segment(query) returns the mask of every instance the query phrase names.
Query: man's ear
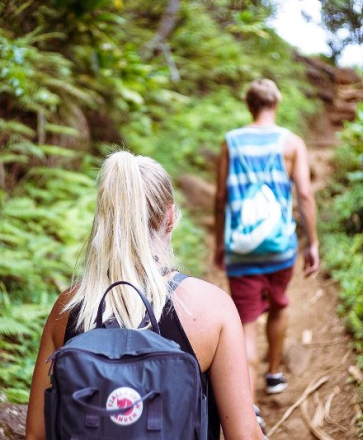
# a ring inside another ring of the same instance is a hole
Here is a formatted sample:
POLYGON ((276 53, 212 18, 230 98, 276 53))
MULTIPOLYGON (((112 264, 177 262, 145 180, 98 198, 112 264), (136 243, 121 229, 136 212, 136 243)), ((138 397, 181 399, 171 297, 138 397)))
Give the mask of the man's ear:
POLYGON ((167 233, 171 233, 174 227, 175 221, 175 205, 173 204, 169 206, 167 210, 167 216, 166 231, 167 233))

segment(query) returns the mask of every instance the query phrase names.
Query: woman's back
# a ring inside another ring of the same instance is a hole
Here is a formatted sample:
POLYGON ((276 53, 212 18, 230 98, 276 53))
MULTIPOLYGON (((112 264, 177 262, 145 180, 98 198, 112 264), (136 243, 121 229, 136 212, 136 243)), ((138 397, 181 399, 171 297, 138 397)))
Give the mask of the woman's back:
MULTIPOLYGON (((79 306, 76 328, 86 332, 93 327, 100 298, 112 280, 122 280, 130 282, 144 292, 152 304, 155 314, 160 322, 168 294, 168 282, 175 273, 172 268, 171 233, 174 227, 175 215, 171 180, 161 165, 149 158, 135 156, 123 150, 110 155, 105 161, 100 174, 98 195, 93 226, 88 243, 83 275, 77 285, 60 295, 51 312, 44 329, 33 377, 27 420, 27 440, 41 440, 45 438, 44 424, 38 422, 43 419, 44 391, 49 385, 47 358, 64 343, 65 333, 70 312, 79 306)), ((171 298, 178 318, 199 363, 202 372, 208 372, 217 404, 225 439, 252 440, 262 439, 262 434, 255 417, 249 383, 242 326, 236 309, 229 295, 217 287, 199 279, 189 277, 178 286, 171 298)), ((114 289, 107 297, 103 320, 115 317, 120 325, 130 328, 137 328, 143 317, 144 310, 142 302, 124 288, 114 289)))
MULTIPOLYGON (((178 272, 173 272, 168 283, 171 297, 166 302, 159 322, 160 334, 165 338, 176 342, 182 350, 190 354, 197 359, 198 358, 175 309, 173 298, 178 302, 175 295, 175 291, 183 288, 182 284, 188 276, 178 272)), ((209 436, 207 437, 211 440, 216 440, 220 438, 220 423, 218 411, 216 405, 212 387, 211 387, 208 369, 203 374, 204 378, 204 382, 208 387, 209 436)), ((79 307, 76 307, 70 312, 66 327, 64 338, 64 343, 83 332, 76 328, 77 318, 79 311, 79 307)), ((117 326, 113 319, 107 321, 107 326, 117 326)))

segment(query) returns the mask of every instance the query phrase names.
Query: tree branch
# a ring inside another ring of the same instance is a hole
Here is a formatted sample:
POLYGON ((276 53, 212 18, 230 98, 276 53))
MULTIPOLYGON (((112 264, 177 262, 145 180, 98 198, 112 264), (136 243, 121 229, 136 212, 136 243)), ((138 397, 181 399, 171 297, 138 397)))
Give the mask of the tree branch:
POLYGON ((175 26, 176 16, 178 11, 180 7, 180 0, 169 0, 169 2, 164 14, 163 14, 158 26, 155 36, 145 45, 143 52, 143 59, 149 59, 153 57, 155 51, 159 52, 163 47, 168 37, 173 30, 175 26))

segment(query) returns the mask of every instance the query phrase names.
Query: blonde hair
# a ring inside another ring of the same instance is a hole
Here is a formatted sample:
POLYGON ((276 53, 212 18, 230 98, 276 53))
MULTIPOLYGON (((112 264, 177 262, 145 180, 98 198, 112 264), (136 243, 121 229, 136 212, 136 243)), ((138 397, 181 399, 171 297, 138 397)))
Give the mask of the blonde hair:
MULTIPOLYGON (((155 315, 159 320, 167 297, 167 285, 160 268, 170 267, 172 260, 172 253, 170 243, 170 210, 173 205, 173 193, 171 180, 164 168, 160 164, 148 157, 136 156, 126 151, 119 151, 110 155, 104 162, 99 175, 99 186, 94 220, 86 251, 85 270, 75 294, 64 310, 68 310, 81 303, 81 308, 76 327, 83 327, 84 332, 93 328, 99 303, 107 287, 112 283, 119 280, 127 281, 135 285, 145 293, 153 307, 155 315)), ((118 286, 107 295, 103 321, 114 315, 120 325, 129 328, 137 328, 145 313, 145 309, 138 295, 132 288, 125 286, 118 286)))
POLYGON ((282 100, 282 96, 279 90, 274 81, 267 79, 260 79, 252 82, 248 88, 246 94, 245 98, 249 109, 255 119, 263 108, 271 108, 276 105, 282 100))

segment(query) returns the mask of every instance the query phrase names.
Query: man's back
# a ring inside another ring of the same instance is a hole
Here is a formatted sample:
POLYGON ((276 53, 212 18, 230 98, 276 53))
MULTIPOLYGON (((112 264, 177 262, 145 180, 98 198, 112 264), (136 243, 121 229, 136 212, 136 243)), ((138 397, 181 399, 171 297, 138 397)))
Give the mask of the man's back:
POLYGON ((297 239, 295 233, 295 223, 292 217, 292 183, 284 163, 284 151, 286 140, 290 134, 289 130, 275 125, 263 126, 250 126, 232 130, 225 135, 228 148, 229 165, 226 183, 227 191, 227 203, 226 208, 228 221, 225 228, 226 258, 227 274, 232 275, 251 274, 271 272, 289 267, 294 263, 296 257, 297 239), (281 225, 282 231, 285 236, 283 247, 269 251, 261 248, 243 255, 237 252, 228 252, 228 245, 231 236, 239 227, 241 220, 241 204, 250 194, 249 188, 254 181, 267 185, 274 195, 280 206, 282 212, 281 225))

